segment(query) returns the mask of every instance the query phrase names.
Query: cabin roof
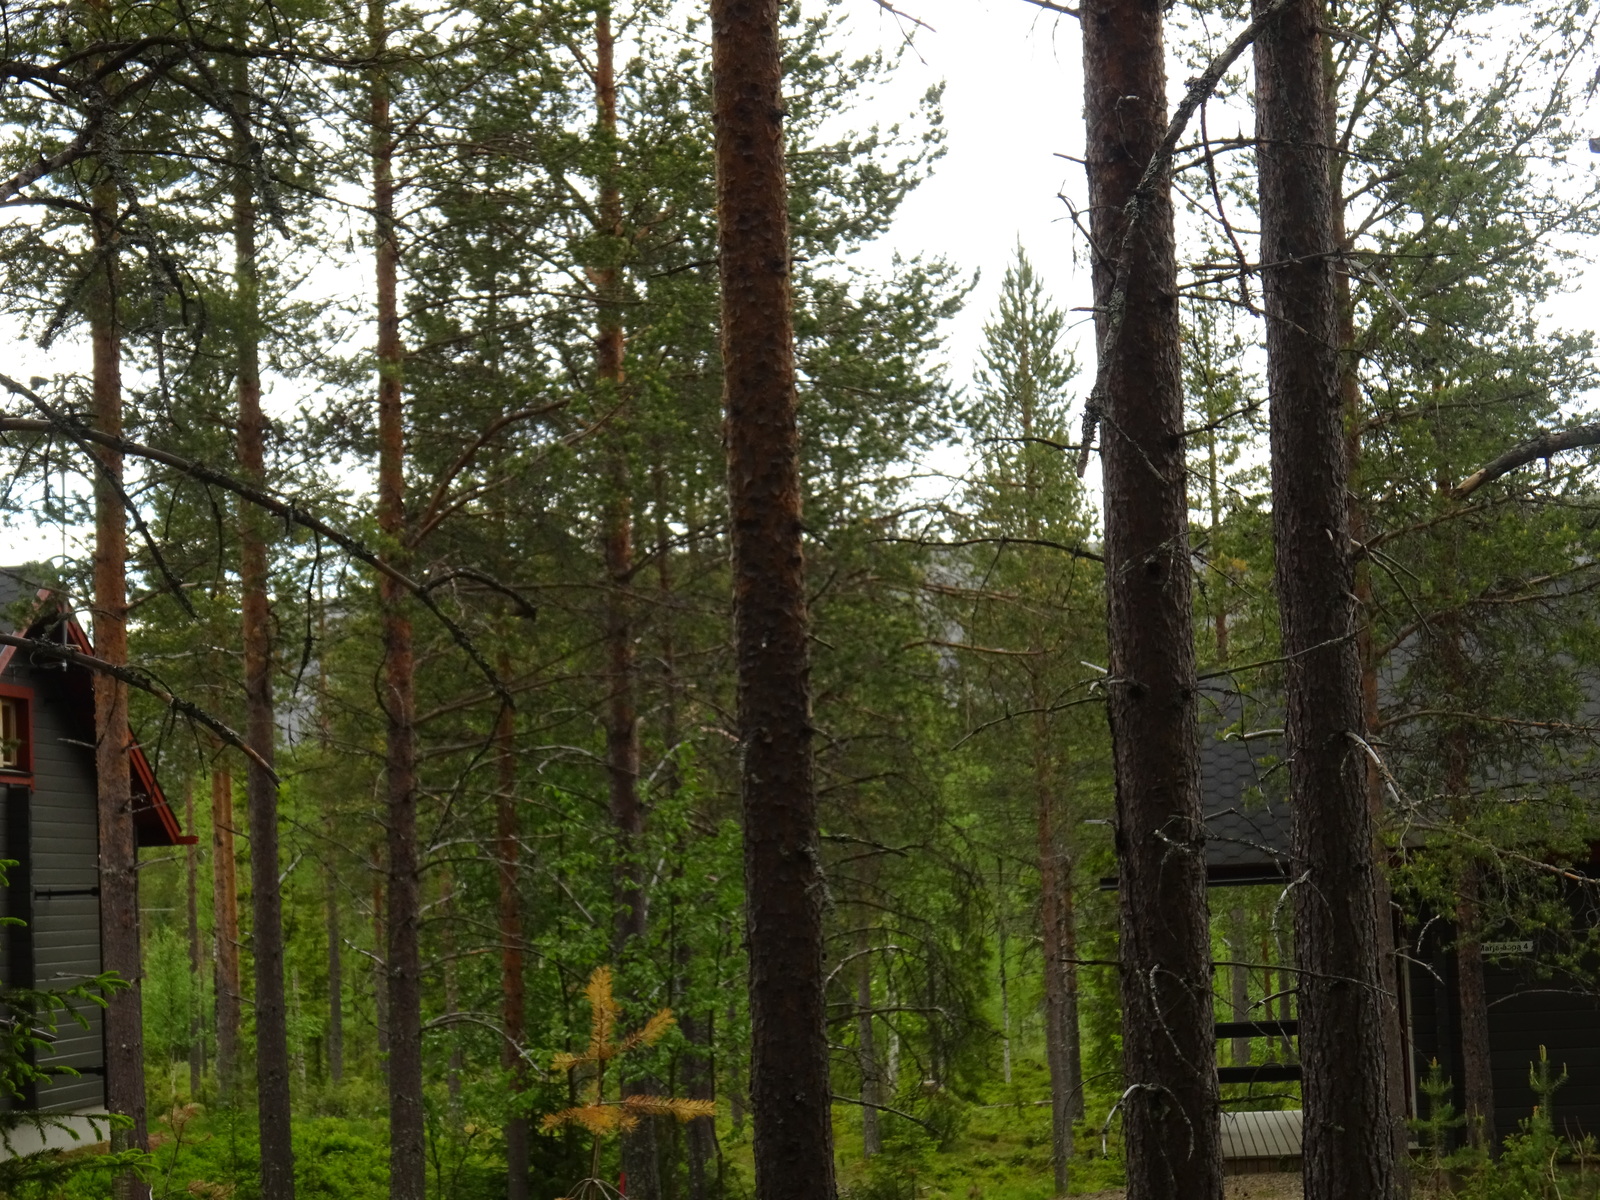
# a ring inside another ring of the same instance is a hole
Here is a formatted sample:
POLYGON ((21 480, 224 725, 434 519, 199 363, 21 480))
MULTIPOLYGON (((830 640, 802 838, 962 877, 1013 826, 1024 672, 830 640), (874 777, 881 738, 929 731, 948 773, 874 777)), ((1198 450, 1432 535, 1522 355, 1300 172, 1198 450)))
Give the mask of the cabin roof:
POLYGON ((1247 704, 1239 693, 1220 689, 1202 689, 1199 752, 1208 877, 1213 884, 1267 882, 1284 878, 1290 854, 1291 820, 1282 735, 1280 715, 1247 704))
MULTIPOLYGON (((36 637, 64 629, 64 639, 82 654, 94 655, 92 643, 72 612, 51 588, 39 584, 25 568, 0 568, 0 626, 22 636, 36 637)), ((197 842, 193 835, 185 835, 160 786, 148 758, 136 739, 130 739, 130 763, 136 835, 140 846, 172 846, 197 842)), ((68 665, 69 695, 74 715, 88 728, 93 729, 95 720, 92 673, 85 667, 68 665)), ((4 670, 18 651, 16 646, 4 646, 0 648, 0 672, 4 670)))

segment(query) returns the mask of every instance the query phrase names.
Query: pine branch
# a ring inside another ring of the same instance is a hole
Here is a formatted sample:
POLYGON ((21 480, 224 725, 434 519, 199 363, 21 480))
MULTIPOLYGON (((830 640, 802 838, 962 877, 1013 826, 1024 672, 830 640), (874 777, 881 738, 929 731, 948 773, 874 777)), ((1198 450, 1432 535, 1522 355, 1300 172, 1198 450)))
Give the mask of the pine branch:
POLYGON ((1505 452, 1469 476, 1452 491, 1455 498, 1464 499, 1482 486, 1539 459, 1547 459, 1563 451, 1600 445, 1600 423, 1592 423, 1561 432, 1544 433, 1505 452))

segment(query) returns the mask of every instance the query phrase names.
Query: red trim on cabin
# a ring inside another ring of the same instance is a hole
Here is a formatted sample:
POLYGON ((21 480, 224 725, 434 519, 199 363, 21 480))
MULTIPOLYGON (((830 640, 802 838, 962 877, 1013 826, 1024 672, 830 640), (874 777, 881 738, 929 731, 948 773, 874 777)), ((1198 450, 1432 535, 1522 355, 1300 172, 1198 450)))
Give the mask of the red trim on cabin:
MULTIPOLYGON (((134 818, 141 845, 183 845, 198 844, 198 836, 184 834, 156 778, 146 755, 137 741, 130 740, 130 767, 133 781, 144 788, 145 804, 139 805, 137 789, 135 796, 134 818)), ((95 652, 88 636, 71 613, 63 613, 66 628, 75 648, 81 653, 92 656, 95 652)))
MULTIPOLYGON (((21 755, 21 765, 14 768, 0 768, 0 784, 33 785, 34 713, 34 689, 17 685, 0 683, 0 698, 15 699, 23 702, 23 712, 26 728, 22 736, 21 755)), ((0 662, 0 674, 4 669, 4 664, 0 662)))

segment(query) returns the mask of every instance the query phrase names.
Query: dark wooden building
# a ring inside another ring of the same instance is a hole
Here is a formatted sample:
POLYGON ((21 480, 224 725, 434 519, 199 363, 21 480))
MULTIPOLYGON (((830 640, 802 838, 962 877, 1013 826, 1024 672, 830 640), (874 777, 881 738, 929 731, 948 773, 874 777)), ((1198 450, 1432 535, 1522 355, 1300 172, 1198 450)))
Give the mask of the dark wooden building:
MULTIPOLYGON (((1567 1080, 1556 1093, 1552 1116, 1558 1129, 1600 1136, 1600 998, 1592 982, 1566 977, 1552 967, 1560 947, 1545 933, 1504 928, 1483 944, 1496 1134, 1502 1139, 1528 1117, 1537 1101, 1528 1074, 1543 1045, 1555 1074, 1567 1071, 1567 1080)), ((1207 691, 1200 753, 1207 829, 1208 880, 1212 889, 1254 884, 1284 884, 1293 877, 1286 773, 1280 764, 1284 746, 1272 712, 1247 714, 1238 696, 1207 691)), ((1438 913, 1410 913, 1397 920, 1397 939, 1407 964, 1400 980, 1407 1102, 1413 1117, 1425 1103, 1420 1087, 1435 1060, 1454 1086, 1456 1111, 1464 1111, 1459 978, 1454 925, 1438 913)), ((1294 1062, 1264 1062, 1265 1035, 1293 1039, 1298 1026, 1291 1020, 1218 1021, 1219 1041, 1249 1036, 1254 1049, 1251 1065, 1224 1065, 1218 1071, 1223 1082, 1273 1084, 1299 1078, 1294 1062)), ((1578 921, 1600 926, 1595 896, 1585 887, 1573 886, 1578 921)), ((1600 863, 1570 864, 1574 875, 1600 878, 1600 863)), ((1213 892, 1212 910, 1225 910, 1227 900, 1213 892)))
MULTIPOLYGON (((0 858, 15 860, 0 905, 0 914, 26 922, 0 929, 0 977, 15 986, 55 989, 96 975, 101 971, 94 688, 91 671, 6 645, 0 651, 0 858)), ((86 1005, 87 1029, 63 1020, 51 1053, 38 1061, 41 1066, 68 1066, 77 1071, 37 1085, 25 1106, 57 1114, 103 1110, 105 1057, 99 1008, 86 1005)), ((84 631, 56 597, 26 580, 24 572, 0 570, 0 624, 7 630, 93 653, 84 631)), ((170 846, 193 841, 183 835, 142 750, 135 744, 130 751, 139 846, 170 846)))

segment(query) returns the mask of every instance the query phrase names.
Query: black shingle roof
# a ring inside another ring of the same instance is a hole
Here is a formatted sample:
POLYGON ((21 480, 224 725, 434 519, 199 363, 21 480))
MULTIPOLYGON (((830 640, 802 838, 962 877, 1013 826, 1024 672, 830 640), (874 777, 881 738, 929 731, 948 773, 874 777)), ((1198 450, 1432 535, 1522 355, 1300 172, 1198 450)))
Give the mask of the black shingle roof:
POLYGON ((1282 723, 1274 713, 1268 722, 1255 704, 1248 710, 1238 693, 1209 689, 1203 692, 1199 751, 1203 810, 1207 833, 1207 867, 1213 883, 1284 876, 1289 855, 1291 828, 1281 729, 1261 727, 1282 723))

